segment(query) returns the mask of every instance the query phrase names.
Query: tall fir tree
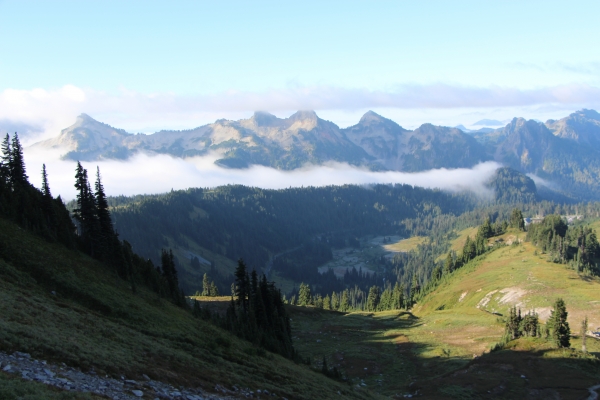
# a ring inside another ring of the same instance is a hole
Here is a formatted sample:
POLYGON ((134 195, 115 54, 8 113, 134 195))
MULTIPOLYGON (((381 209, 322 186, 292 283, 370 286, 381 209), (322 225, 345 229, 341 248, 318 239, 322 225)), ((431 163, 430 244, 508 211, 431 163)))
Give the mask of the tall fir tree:
POLYGON ((554 306, 548 321, 548 324, 551 331, 551 337, 556 347, 565 348, 570 346, 570 328, 567 319, 568 314, 564 300, 559 298, 555 301, 554 306))
POLYGON ((24 185, 28 184, 28 178, 26 174, 25 164, 23 154, 23 149, 20 143, 17 132, 15 134, 12 141, 12 147, 11 152, 12 158, 10 166, 11 181, 13 185, 18 184, 24 185))

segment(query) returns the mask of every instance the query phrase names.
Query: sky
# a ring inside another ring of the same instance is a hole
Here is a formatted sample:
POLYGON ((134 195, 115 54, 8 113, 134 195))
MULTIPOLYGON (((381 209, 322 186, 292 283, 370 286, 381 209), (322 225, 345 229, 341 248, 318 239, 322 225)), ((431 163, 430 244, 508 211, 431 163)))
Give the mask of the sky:
POLYGON ((363 113, 371 109, 409 129, 426 122, 451 126, 462 124, 468 127, 485 118, 505 121, 517 116, 542 120, 563 117, 580 108, 600 109, 600 53, 596 42, 600 35, 600 1, 425 1, 297 1, 52 1, 0 1, 0 129, 7 131, 20 130, 25 145, 57 135, 83 111, 100 121, 128 131, 151 133, 161 129, 186 129, 223 119, 247 118, 256 110, 267 111, 284 118, 299 109, 315 109, 319 116, 343 127, 355 124, 363 113))

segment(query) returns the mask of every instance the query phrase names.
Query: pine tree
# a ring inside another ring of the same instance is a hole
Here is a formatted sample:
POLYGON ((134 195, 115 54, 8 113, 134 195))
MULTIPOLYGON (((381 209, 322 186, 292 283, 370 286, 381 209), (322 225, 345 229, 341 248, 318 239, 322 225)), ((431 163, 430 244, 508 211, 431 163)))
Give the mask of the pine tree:
MULTIPOLYGON (((10 137, 8 133, 7 133, 2 143, 2 147, 1 147, 3 155, 2 156, 2 165, 9 169, 12 164, 12 152, 10 142, 10 137)), ((9 177, 10 175, 10 171, 8 171, 9 177)))
POLYGON ((349 294, 348 289, 345 289, 342 293, 341 295, 339 307, 339 311, 345 312, 349 310, 350 305, 349 300, 349 294))
POLYGON ((512 210, 512 211, 509 224, 509 227, 518 229, 522 231, 526 230, 525 229, 524 219, 521 210, 520 210, 516 208, 512 210))
POLYGON ((443 274, 446 275, 450 274, 454 269, 454 261, 453 257, 452 252, 449 252, 446 258, 444 265, 443 274))
POLYGON ((380 300, 380 290, 378 286, 374 285, 369 290, 369 292, 367 300, 367 311, 376 311, 380 300))
POLYGON ((48 198, 52 198, 51 192, 50 189, 48 182, 48 178, 45 164, 43 164, 42 175, 42 193, 44 197, 48 198))
POLYGON ((566 306, 563 299, 559 298, 554 302, 554 308, 551 313, 548 323, 549 327, 551 330, 551 337, 556 346, 560 348, 569 347, 570 345, 570 329, 567 320, 568 314, 566 310, 566 306))
POLYGON ((210 284, 209 293, 208 295, 212 297, 217 297, 219 296, 219 292, 217 287, 214 282, 215 281, 211 281, 210 284))
POLYGON ((11 180, 12 184, 20 184, 24 185, 28 183, 28 178, 26 174, 25 165, 23 154, 23 149, 20 143, 17 133, 15 133, 12 142, 12 151, 11 149, 12 158, 10 166, 11 180))
POLYGON ((102 251, 105 258, 108 259, 112 253, 111 249, 115 235, 111 217, 107 200, 101 180, 99 168, 97 168, 95 187, 95 196, 96 214, 99 227, 99 243, 102 251))
POLYGON ((168 287, 170 295, 176 300, 179 296, 179 287, 177 273, 175 265, 174 257, 173 253, 171 249, 167 252, 164 248, 161 251, 161 263, 163 275, 167 282, 168 287))
POLYGON ((306 306, 311 304, 311 299, 312 301, 310 286, 302 282, 299 289, 298 298, 298 305, 301 306, 306 306))
POLYGON ((244 314, 248 311, 248 307, 249 287, 248 276, 246 268, 246 265, 241 257, 238 261, 238 265, 235 272, 235 288, 236 304, 242 307, 244 314))
POLYGON ((76 200, 77 206, 73 212, 75 218, 79 223, 80 227, 80 235, 89 254, 94 258, 98 239, 98 224, 96 208, 96 201, 91 189, 88 179, 87 170, 83 168, 79 161, 77 164, 75 179, 76 177, 75 187, 78 191, 76 200))
POLYGON ((202 296, 209 296, 210 290, 210 285, 208 275, 205 273, 203 276, 203 285, 202 296))

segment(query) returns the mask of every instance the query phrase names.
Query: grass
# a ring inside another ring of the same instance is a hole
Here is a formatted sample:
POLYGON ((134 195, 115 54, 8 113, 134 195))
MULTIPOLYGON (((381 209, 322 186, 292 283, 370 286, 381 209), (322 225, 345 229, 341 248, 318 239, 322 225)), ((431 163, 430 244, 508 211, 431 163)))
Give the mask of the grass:
MULTIPOLYGON (((374 398, 418 392, 425 398, 455 399, 460 398, 583 398, 589 386, 598 383, 600 372, 596 358, 600 353, 600 341, 588 339, 589 355, 578 352, 582 340, 574 335, 571 349, 554 349, 543 339, 526 338, 510 342, 506 349, 489 353, 489 348, 500 339, 503 329, 502 315, 515 303, 525 310, 536 309, 543 317, 557 296, 566 301, 572 332, 577 333, 583 316, 588 316, 591 329, 600 326, 600 279, 581 276, 562 265, 550 263, 529 243, 501 247, 477 259, 453 274, 409 313, 401 311, 349 314, 289 306, 295 345, 303 357, 311 358, 311 367, 297 365, 275 355, 256 352, 252 345, 198 319, 142 288, 134 296, 129 286, 106 267, 85 256, 48 243, 0 219, 0 349, 7 351, 21 350, 50 361, 63 362, 86 370, 93 368, 99 373, 138 379, 144 374, 169 383, 200 386, 209 391, 217 384, 267 390, 288 398, 341 398, 374 398), (323 356, 330 367, 336 366, 347 379, 346 383, 332 380, 319 373, 323 356)), ((77 398, 36 384, 0 375, 0 390, 8 387, 5 398, 29 398, 22 391, 32 390, 31 398, 77 398)), ((222 311, 231 297, 223 296, 219 298, 199 298, 202 302, 222 311)))
MULTIPOLYGON (((395 311, 343 314, 321 310, 293 308, 292 316, 297 348, 312 358, 313 364, 319 365, 324 355, 330 366, 336 365, 354 385, 365 385, 373 391, 388 396, 418 391, 426 398, 458 399, 479 398, 559 398, 574 399, 585 397, 589 386, 600 383, 600 340, 588 338, 588 354, 580 353, 581 338, 577 336, 581 320, 587 315, 592 329, 600 325, 600 279, 580 275, 562 265, 548 262, 529 242, 499 248, 478 258, 449 277, 409 313, 395 311), (546 339, 525 338, 510 342, 506 349, 490 353, 489 349, 499 341, 504 331, 503 315, 515 304, 524 311, 536 309, 544 321, 556 297, 561 297, 566 301, 573 338, 570 349, 554 349, 546 339)), ((517 234, 510 232, 503 236, 504 241, 517 234)))
POLYGON ((419 236, 415 236, 407 239, 402 239, 394 243, 387 244, 383 245, 384 249, 391 252, 408 252, 417 248, 417 246, 424 243, 427 239, 427 237, 419 236))
POLYGON ((67 392, 41 383, 30 381, 25 381, 12 375, 0 371, 0 398, 4 400, 84 400, 101 399, 101 397, 88 393, 81 393, 67 392))
POLYGON ((451 250, 458 252, 462 252, 462 250, 466 241, 467 237, 474 239, 477 233, 478 227, 474 227, 470 228, 467 228, 457 232, 457 237, 451 241, 451 250))
MULTIPOLYGON (((263 356, 251 351, 253 346, 193 316, 141 287, 134 296, 127 282, 118 279, 110 269, 86 256, 49 243, 22 230, 10 223, 0 219, 0 349, 9 352, 17 350, 27 352, 36 357, 88 370, 94 368, 97 373, 139 379, 145 374, 152 378, 176 385, 200 386, 210 392, 218 384, 230 388, 234 386, 265 390, 290 398, 339 398, 338 390, 344 397, 361 398, 378 397, 367 391, 336 382, 303 366, 269 353, 263 356)), ((27 387, 28 383, 19 381, 18 387, 27 387)))

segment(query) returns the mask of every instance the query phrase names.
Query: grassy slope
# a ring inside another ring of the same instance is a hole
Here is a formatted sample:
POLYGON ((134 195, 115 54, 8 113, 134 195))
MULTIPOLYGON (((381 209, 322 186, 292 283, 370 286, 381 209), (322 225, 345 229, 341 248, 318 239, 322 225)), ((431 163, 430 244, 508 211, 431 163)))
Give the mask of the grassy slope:
POLYGON ((402 239, 394 243, 387 244, 382 246, 388 251, 399 252, 408 252, 417 248, 418 245, 424 243, 428 238, 421 236, 415 236, 407 239, 402 239))
MULTIPOLYGON (((587 387, 600 382, 599 364, 576 350, 582 345, 578 335, 581 319, 587 314, 592 328, 600 325, 600 279, 581 277, 564 266, 547 262, 544 257, 534 255, 535 249, 529 242, 518 245, 503 247, 481 257, 454 274, 414 309, 414 316, 396 311, 344 314, 317 310, 294 308, 293 325, 298 338, 297 347, 317 363, 326 355, 329 366, 338 365, 355 385, 364 383, 373 390, 385 395, 408 393, 410 383, 428 398, 540 398, 584 398, 587 387), (526 338, 510 344, 510 349, 489 353, 490 347, 499 341, 504 331, 502 318, 490 312, 505 314, 512 305, 519 305, 524 311, 535 308, 543 316, 547 315, 553 302, 559 296, 566 301, 573 336, 571 349, 555 350, 546 340, 526 338), (488 297, 485 307, 481 301, 488 297)), ((588 351, 600 357, 600 341, 588 338, 588 351)))
POLYGON ((62 362, 85 369, 94 368, 99 374, 123 375, 138 380, 144 373, 153 378, 177 384, 198 385, 210 391, 217 383, 227 387, 234 385, 256 389, 265 389, 289 398, 322 398, 339 397, 338 391, 349 397, 365 398, 372 397, 368 392, 353 389, 275 355, 257 356, 251 345, 192 316, 144 289, 133 295, 127 283, 119 279, 104 266, 85 256, 48 243, 27 233, 10 223, 0 219, 0 349, 7 351, 19 350, 31 353, 35 357, 62 362))

